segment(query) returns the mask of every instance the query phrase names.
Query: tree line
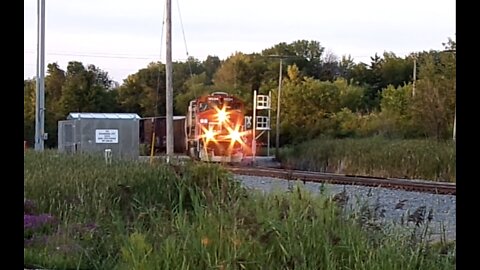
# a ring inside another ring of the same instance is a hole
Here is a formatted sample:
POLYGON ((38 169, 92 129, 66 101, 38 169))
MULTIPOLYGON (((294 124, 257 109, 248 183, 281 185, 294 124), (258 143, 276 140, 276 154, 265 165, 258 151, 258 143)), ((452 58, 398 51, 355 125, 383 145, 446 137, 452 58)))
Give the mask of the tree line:
MULTIPOLYGON (((291 43, 279 43, 258 53, 248 54, 236 52, 223 61, 216 56, 209 56, 203 61, 190 57, 186 62, 173 62, 174 115, 185 115, 189 100, 212 91, 222 91, 235 94, 247 102, 247 114, 251 113, 253 91, 258 90, 260 94, 272 93, 274 103, 278 91, 279 61, 275 56, 283 56, 283 63, 280 130, 283 145, 321 136, 346 137, 357 137, 379 135, 408 138, 417 137, 432 137, 438 139, 447 139, 451 137, 455 108, 456 58, 455 54, 456 42, 449 38, 444 44, 445 50, 414 52, 404 57, 398 57, 392 52, 372 56, 369 63, 355 63, 351 56, 339 57, 329 52, 317 41, 298 40, 291 43), (412 80, 415 61, 417 74, 415 84, 412 80)), ((55 147, 57 143, 57 122, 64 119, 71 112, 125 112, 136 113, 143 117, 159 115, 165 115, 165 65, 160 62, 154 62, 130 75, 119 84, 111 80, 107 72, 94 65, 86 66, 77 61, 70 61, 64 71, 57 63, 48 63, 45 79, 45 132, 49 133, 49 138, 46 142, 46 147, 55 147)), ((26 79, 24 83, 24 138, 31 145, 34 139, 35 118, 35 79, 26 79)), ((272 107, 272 115, 276 115, 276 106, 272 107)), ((273 130, 275 121, 271 121, 273 130)))

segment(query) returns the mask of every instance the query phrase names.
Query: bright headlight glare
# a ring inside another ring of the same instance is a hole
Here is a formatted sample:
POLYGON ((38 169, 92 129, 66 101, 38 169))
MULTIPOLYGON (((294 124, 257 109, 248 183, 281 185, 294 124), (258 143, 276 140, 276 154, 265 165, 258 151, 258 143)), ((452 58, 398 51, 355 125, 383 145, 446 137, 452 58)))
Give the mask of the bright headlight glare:
POLYGON ((234 130, 230 132, 230 138, 234 141, 240 141, 240 139, 241 137, 239 132, 235 130, 234 130))
POLYGON ((212 130, 209 130, 205 132, 205 136, 207 140, 212 140, 214 136, 214 134, 212 130))
POLYGON ((220 110, 220 112, 219 110, 217 114, 218 120, 219 122, 223 122, 227 120, 227 114, 224 110, 220 110))

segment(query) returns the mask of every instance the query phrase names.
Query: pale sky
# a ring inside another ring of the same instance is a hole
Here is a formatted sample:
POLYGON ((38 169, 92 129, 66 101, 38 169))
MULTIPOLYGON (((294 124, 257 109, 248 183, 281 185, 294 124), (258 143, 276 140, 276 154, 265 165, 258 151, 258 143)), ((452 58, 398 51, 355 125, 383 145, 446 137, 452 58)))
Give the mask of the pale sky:
MULTIPOLYGON (((450 38, 455 39, 456 19, 455 0, 337 0, 331 1, 305 0, 172 0, 172 53, 174 61, 184 61, 187 57, 186 43, 188 55, 203 61, 209 55, 214 55, 223 60, 237 51, 245 53, 258 53, 281 42, 290 43, 297 40, 314 40, 339 57, 350 54, 356 62, 367 62, 376 53, 382 55, 384 51, 392 52, 401 57, 412 52, 444 49, 442 44, 450 38)), ((45 64, 57 62, 64 71, 69 61, 80 61, 85 65, 92 64, 107 72, 112 79, 120 83, 128 76, 147 66, 149 62, 160 61, 165 62, 165 29, 162 34, 165 0, 46 0, 45 23, 45 64)), ((37 0, 24 0, 24 79, 33 78, 36 73, 37 41, 37 0)))

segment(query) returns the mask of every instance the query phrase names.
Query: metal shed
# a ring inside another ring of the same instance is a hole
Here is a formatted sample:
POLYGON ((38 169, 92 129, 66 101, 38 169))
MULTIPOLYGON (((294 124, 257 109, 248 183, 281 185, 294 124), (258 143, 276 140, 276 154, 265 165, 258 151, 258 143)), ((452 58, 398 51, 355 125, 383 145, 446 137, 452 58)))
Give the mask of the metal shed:
POLYGON ((106 149, 111 149, 113 157, 131 158, 138 159, 139 151, 139 124, 140 116, 136 114, 126 113, 70 113, 65 120, 58 122, 58 149, 60 152, 75 153, 104 153, 106 149))

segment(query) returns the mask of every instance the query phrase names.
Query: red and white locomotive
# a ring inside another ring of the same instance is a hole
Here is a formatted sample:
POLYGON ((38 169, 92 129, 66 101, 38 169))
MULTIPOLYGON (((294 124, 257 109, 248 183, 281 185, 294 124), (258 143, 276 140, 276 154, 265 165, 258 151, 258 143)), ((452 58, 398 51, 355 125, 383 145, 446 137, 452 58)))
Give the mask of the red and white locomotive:
POLYGON ((245 111, 244 102, 238 98, 229 94, 222 92, 214 92, 209 95, 202 96, 194 100, 190 101, 187 115, 185 123, 186 127, 187 145, 188 154, 194 158, 204 161, 219 162, 230 162, 228 163, 240 162, 249 148, 246 143, 247 132, 244 125, 244 117, 245 111))

